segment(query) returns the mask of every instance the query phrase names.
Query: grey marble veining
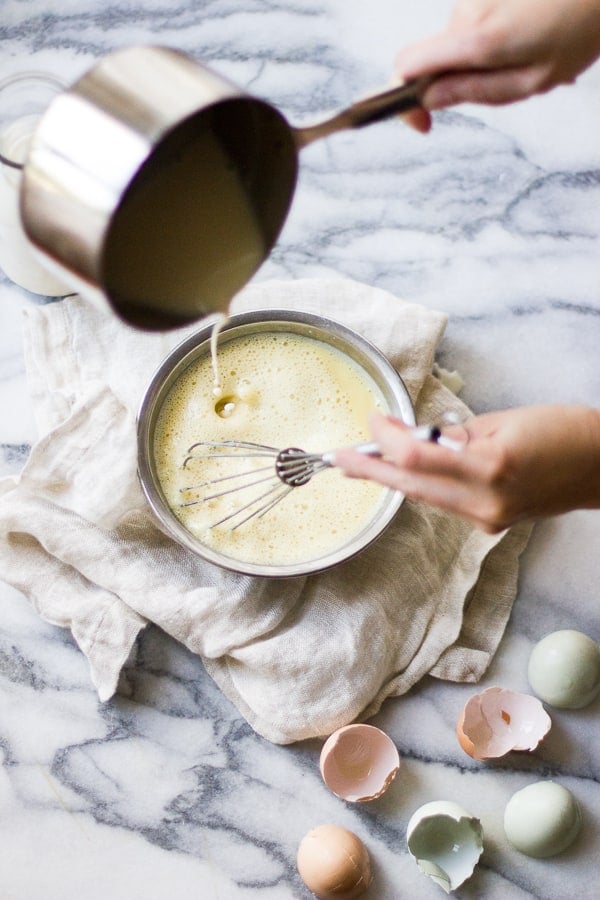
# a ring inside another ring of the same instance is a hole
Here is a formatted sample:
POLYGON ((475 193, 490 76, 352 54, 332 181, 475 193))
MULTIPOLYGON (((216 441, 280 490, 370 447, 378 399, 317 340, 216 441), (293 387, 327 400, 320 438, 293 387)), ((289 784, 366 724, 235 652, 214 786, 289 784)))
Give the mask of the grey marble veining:
MULTIPOLYGON (((442 896, 407 857, 405 827, 414 808, 431 799, 458 799, 484 823, 485 850, 480 866, 456 896, 500 900, 596 898, 600 833, 600 700, 580 712, 553 711, 553 729, 538 750, 489 764, 473 761, 459 749, 454 732, 458 712, 475 688, 426 679, 405 697, 387 702, 374 721, 394 738, 403 759, 400 774, 384 798, 356 807, 336 799, 323 785, 318 771, 319 741, 279 748, 257 736, 205 674, 200 661, 152 626, 142 634, 137 655, 124 670, 117 699, 99 704, 84 659, 69 634, 42 621, 16 590, 0 584, 2 627, 0 631, 0 897, 4 900, 130 900, 197 897, 206 900, 309 898, 295 870, 295 854, 300 839, 312 826, 332 820, 360 834, 372 854, 376 876, 370 900, 409 900, 442 896), (532 780, 554 777, 574 792, 584 811, 584 830, 573 848, 551 861, 532 860, 509 848, 502 830, 502 811, 512 793, 532 780)), ((280 240, 257 277, 349 276, 450 314, 439 361, 465 379, 464 398, 475 411, 546 401, 598 403, 600 392, 600 116, 600 69, 596 65, 572 87, 505 109, 462 108, 438 114, 432 134, 423 138, 394 121, 334 137, 303 150, 297 194, 280 240)), ((72 80, 111 48, 150 41, 180 47, 281 108, 293 124, 308 122, 387 82, 399 46, 442 25, 452 5, 446 0, 395 2, 218 0, 169 4, 143 0, 106 6, 97 0, 5 0, 0 7, 0 75, 41 68, 72 80)), ((569 626, 600 638, 600 515, 580 512, 537 524, 522 563, 518 598, 503 642, 480 688, 496 684, 528 692, 526 669, 530 648, 544 633, 569 626)), ((22 355, 21 311, 27 304, 47 302, 14 286, 0 272, 0 475, 17 475, 35 438, 22 355)))

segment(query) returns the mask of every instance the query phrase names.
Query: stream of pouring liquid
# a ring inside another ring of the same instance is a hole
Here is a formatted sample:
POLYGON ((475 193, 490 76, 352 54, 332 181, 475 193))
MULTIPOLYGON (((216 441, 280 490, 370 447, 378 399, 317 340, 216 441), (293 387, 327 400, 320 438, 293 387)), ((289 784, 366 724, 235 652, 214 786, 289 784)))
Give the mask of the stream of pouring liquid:
POLYGON ((218 318, 213 327, 211 334, 210 346, 211 358, 211 363, 213 375, 213 396, 217 399, 221 398, 223 392, 221 385, 218 355, 218 341, 219 335, 228 318, 226 314, 222 314, 218 318))

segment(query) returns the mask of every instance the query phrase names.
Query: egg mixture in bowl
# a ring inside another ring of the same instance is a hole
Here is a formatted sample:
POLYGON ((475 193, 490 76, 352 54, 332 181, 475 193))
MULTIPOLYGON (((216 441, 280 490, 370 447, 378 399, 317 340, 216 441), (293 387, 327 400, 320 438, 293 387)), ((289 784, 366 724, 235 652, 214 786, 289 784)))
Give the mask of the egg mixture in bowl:
POLYGON ((317 473, 307 484, 294 488, 263 514, 243 520, 249 513, 239 511, 278 484, 274 455, 257 457, 213 446, 211 442, 251 442, 275 448, 297 447, 314 454, 369 441, 368 416, 374 410, 392 414, 413 425, 415 421, 411 401, 399 374, 373 345, 345 326, 318 316, 284 310, 263 310, 232 316, 222 326, 211 351, 212 324, 203 328, 174 349, 155 374, 143 400, 138 419, 138 469, 143 490, 162 528, 176 541, 217 565, 247 574, 284 577, 320 571, 350 558, 371 543, 389 523, 404 500, 400 493, 365 480, 346 478, 339 469, 329 468, 317 473))

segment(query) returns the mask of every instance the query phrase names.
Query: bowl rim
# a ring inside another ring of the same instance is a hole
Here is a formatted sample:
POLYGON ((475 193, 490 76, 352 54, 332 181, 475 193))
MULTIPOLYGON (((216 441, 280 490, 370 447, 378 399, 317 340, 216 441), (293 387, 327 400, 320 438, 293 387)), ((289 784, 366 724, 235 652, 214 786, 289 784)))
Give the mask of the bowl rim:
MULTIPOLYGON (((159 528, 179 544, 220 568, 241 574, 272 578, 282 578, 304 576, 327 570, 352 558, 364 550, 379 537, 392 521, 404 501, 403 493, 388 488, 374 516, 366 526, 341 547, 315 559, 294 563, 270 565, 239 560, 216 551, 196 538, 179 520, 169 506, 162 492, 153 463, 154 428, 162 403, 175 382, 190 365, 210 351, 210 343, 213 330, 220 317, 212 317, 173 348, 158 366, 151 378, 139 406, 136 423, 137 439, 137 472, 142 491, 159 528)), ((355 361, 376 383, 388 405, 390 414, 402 419, 408 425, 416 424, 414 407, 404 381, 385 355, 373 343, 351 328, 338 321, 314 313, 278 308, 262 308, 228 316, 219 331, 219 341, 229 341, 253 332, 259 324, 261 331, 292 332, 325 341, 355 361)))

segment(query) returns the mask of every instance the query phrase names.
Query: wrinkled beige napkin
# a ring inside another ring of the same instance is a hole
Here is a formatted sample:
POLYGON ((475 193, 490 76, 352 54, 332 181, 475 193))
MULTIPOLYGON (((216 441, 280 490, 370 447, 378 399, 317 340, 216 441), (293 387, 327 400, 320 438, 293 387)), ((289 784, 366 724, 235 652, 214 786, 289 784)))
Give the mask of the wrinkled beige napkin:
MULTIPOLYGON (((274 580, 243 576, 214 567, 174 543, 155 526, 136 479, 135 416, 145 387, 168 350, 189 332, 181 331, 168 337, 138 333, 77 297, 26 310, 25 351, 33 405, 40 436, 20 476, 0 481, 0 576, 22 591, 45 620, 70 629, 90 663, 92 679, 102 700, 110 699, 140 630, 150 620, 201 656, 207 671, 257 732, 277 744, 328 734, 345 723, 374 715, 386 697, 403 694, 425 674, 454 681, 477 681, 488 666, 504 630, 515 595, 519 556, 530 532, 525 526, 492 537, 449 515, 407 500, 383 536, 356 558, 329 571, 303 578, 274 580)), ((232 312, 256 308, 293 308, 319 313, 347 324, 375 343, 399 370, 414 401, 419 422, 434 421, 442 411, 466 408, 432 373, 435 350, 446 325, 446 315, 400 300, 383 291, 348 280, 310 280, 261 282, 244 290, 234 301, 232 312)))

